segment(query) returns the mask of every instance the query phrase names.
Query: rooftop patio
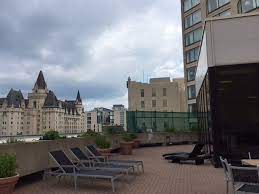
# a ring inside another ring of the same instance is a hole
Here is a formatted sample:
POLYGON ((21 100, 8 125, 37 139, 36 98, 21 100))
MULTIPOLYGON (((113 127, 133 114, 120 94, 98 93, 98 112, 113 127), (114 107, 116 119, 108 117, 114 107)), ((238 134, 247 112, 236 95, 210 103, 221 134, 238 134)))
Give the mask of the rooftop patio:
MULTIPOLYGON (((225 194, 225 185, 223 168, 215 168, 207 161, 204 165, 182 164, 172 164, 162 159, 161 155, 168 152, 191 151, 193 147, 192 145, 180 145, 178 146, 143 148, 134 150, 134 154, 131 156, 118 156, 118 158, 125 159, 144 160, 145 173, 143 174, 136 175, 134 179, 130 180, 129 183, 124 179, 115 182, 116 189, 116 193, 163 193, 186 194, 225 194)), ((67 177, 59 182, 53 177, 49 177, 44 181, 40 181, 29 184, 19 184, 14 193, 19 194, 65 194, 75 193, 72 179, 67 177)), ((78 189, 77 193, 83 194, 87 193, 112 193, 111 187, 109 182, 104 180, 97 180, 92 183, 86 179, 80 178, 78 181, 78 189)))

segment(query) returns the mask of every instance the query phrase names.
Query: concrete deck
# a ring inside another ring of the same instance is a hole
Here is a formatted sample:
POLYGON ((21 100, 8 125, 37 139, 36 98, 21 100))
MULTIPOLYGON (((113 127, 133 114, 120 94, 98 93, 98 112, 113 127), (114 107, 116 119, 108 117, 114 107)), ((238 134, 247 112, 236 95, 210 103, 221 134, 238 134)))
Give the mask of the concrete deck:
MULTIPOLYGON (((226 194, 223 168, 216 169, 208 162, 204 165, 200 165, 198 166, 190 164, 172 164, 162 159, 161 155, 164 153, 171 152, 188 151, 192 150, 193 145, 181 145, 179 146, 160 147, 146 148, 142 148, 135 150, 133 156, 118 156, 119 158, 126 159, 144 160, 145 172, 146 173, 135 176, 135 178, 128 183, 125 179, 115 182, 116 189, 116 193, 139 194, 171 193, 174 194, 226 194)), ((74 193, 73 180, 68 178, 62 179, 60 183, 54 178, 51 177, 46 180, 20 186, 15 190, 14 194, 70 194, 74 193)), ((97 180, 92 183, 86 179, 78 179, 78 194, 112 193, 110 182, 103 180, 97 180)))

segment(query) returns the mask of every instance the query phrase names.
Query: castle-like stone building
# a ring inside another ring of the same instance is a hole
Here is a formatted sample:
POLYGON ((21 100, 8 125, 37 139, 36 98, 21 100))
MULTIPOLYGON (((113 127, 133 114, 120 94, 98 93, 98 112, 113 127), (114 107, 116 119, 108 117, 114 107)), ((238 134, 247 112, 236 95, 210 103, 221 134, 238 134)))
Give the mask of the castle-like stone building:
POLYGON ((12 89, 9 92, 6 98, 0 98, 0 136, 25 135, 35 135, 44 134, 46 131, 53 130, 57 131, 61 133, 80 133, 86 131, 86 119, 82 101, 78 90, 76 100, 66 100, 64 101, 58 100, 53 91, 48 90, 42 71, 40 71, 37 80, 31 93, 28 94, 28 99, 25 99, 21 91, 12 89))

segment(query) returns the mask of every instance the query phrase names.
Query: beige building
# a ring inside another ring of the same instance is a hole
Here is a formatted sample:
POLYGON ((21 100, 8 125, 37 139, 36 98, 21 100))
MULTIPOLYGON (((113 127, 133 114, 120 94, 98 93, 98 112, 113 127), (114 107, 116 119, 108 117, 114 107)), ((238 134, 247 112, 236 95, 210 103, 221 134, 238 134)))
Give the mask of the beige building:
POLYGON ((97 132, 102 132, 103 130, 103 126, 111 126, 115 123, 114 122, 113 110, 101 107, 97 107, 99 108, 94 108, 93 110, 89 111, 86 112, 87 116, 87 130, 91 130, 97 132))
POLYGON ((122 105, 113 105, 113 106, 112 110, 107 108, 100 107, 98 108, 94 108, 93 110, 89 111, 88 110, 86 114, 87 116, 87 130, 91 130, 97 132, 102 132, 104 126, 119 126, 123 127, 124 130, 127 130, 126 115, 127 109, 122 105))
POLYGON ((8 94, 6 98, 0 98, 0 135, 3 136, 15 135, 19 134, 26 135, 37 135, 42 134, 47 131, 52 130, 58 131, 61 133, 80 133, 86 131, 85 119, 85 115, 83 106, 79 91, 78 91, 76 100, 64 101, 58 100, 53 91, 48 90, 42 71, 40 71, 37 80, 31 93, 28 94, 28 99, 24 99, 22 92, 18 90, 11 89, 8 94))
POLYGON ((198 58, 200 49, 203 28, 205 19, 209 17, 222 17, 227 16, 233 14, 241 14, 258 10, 259 6, 259 0, 181 0, 182 16, 183 49, 184 63, 184 69, 187 97, 188 110, 191 112, 196 111, 196 99, 195 78, 197 63, 198 58))
POLYGON ((171 112, 186 112, 187 108, 186 106, 186 102, 184 82, 184 78, 174 79, 171 81, 169 77, 164 77, 160 78, 151 78, 149 83, 144 83, 133 81, 129 78, 127 83, 128 91, 128 111, 150 111, 171 112))
POLYGON ((125 131, 127 131, 127 110, 124 106, 124 105, 119 104, 117 105, 113 105, 113 106, 112 110, 113 108, 114 118, 114 125, 118 126, 122 126, 125 131))

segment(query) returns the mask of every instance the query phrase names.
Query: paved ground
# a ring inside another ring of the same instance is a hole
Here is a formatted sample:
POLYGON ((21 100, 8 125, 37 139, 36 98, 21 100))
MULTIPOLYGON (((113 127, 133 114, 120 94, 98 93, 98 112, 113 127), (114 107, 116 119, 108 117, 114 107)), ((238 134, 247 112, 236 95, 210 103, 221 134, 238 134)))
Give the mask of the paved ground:
MULTIPOLYGON (((192 146, 187 145, 181 146, 160 147, 150 148, 142 148, 135 150, 133 155, 120 157, 124 159, 130 159, 143 160, 145 167, 145 173, 138 175, 129 183, 125 180, 116 181, 116 193, 139 194, 153 194, 158 193, 165 194, 169 193, 176 194, 225 194, 225 186, 223 170, 214 168, 213 166, 208 163, 198 166, 190 164, 175 164, 169 163, 161 158, 161 154, 169 152, 188 151, 192 149, 192 146)), ((50 177, 46 181, 41 181, 31 184, 20 186, 15 190, 14 194, 70 194, 75 193, 73 189, 73 183, 72 179, 63 179, 59 184, 56 179, 50 177)), ((78 194, 112 193, 111 191, 110 182, 103 180, 97 180, 92 183, 85 179, 79 179, 78 194)))

